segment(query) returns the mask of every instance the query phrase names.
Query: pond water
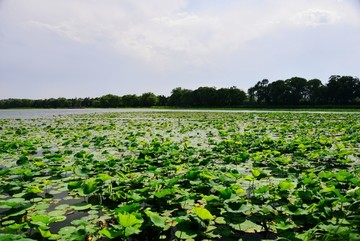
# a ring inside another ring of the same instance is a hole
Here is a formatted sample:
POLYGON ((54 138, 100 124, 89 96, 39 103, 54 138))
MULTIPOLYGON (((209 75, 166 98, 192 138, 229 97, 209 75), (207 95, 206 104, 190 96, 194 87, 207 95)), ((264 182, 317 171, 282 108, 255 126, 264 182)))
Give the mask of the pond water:
POLYGON ((130 108, 104 109, 100 108, 94 109, 88 108, 90 109, 0 109, 0 119, 26 119, 45 118, 49 118, 59 116, 74 114, 91 114, 96 113, 137 112, 226 112, 239 113, 243 112, 248 113, 259 113, 278 112, 282 112, 313 113, 336 113, 347 114, 345 113, 360 114, 356 111, 352 112, 342 111, 330 111, 296 110, 244 110, 246 109, 238 110, 229 110, 211 109, 207 110, 193 109, 160 109, 138 108, 130 108))
POLYGON ((47 118, 64 115, 75 114, 87 114, 98 113, 121 112, 151 111, 147 109, 6 109, 4 110, 0 110, 0 119, 26 119, 43 118, 47 118))

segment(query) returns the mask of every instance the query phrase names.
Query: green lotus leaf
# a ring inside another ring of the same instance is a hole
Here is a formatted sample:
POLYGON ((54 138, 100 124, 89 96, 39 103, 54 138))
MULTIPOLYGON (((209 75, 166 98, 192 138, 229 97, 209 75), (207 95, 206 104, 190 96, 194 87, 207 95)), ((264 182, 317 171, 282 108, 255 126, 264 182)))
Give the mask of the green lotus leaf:
POLYGON ((25 156, 21 156, 17 162, 16 163, 16 164, 22 166, 27 165, 31 164, 30 163, 29 159, 25 156))
MULTIPOLYGON (((117 220, 120 225, 126 228, 127 227, 140 227, 144 220, 140 218, 139 219, 136 215, 129 213, 121 214, 120 212, 116 217, 117 220)), ((141 215, 140 216, 141 218, 141 215)))
POLYGON ((50 220, 53 222, 61 222, 66 220, 68 218, 66 216, 60 215, 55 217, 54 217, 50 220))
POLYGON ((260 232, 262 230, 262 226, 259 225, 249 220, 248 220, 244 221, 244 222, 240 224, 240 228, 241 230, 249 233, 253 233, 260 232))
POLYGON ((41 193, 44 191, 42 190, 37 186, 28 186, 26 190, 28 191, 26 192, 37 194, 37 193, 41 193))
POLYGON ((40 203, 42 204, 37 204, 35 207, 36 210, 45 210, 49 208, 50 206, 50 204, 46 203, 40 203))
MULTIPOLYGON (((6 232, 9 233, 17 233, 21 231, 26 225, 25 223, 20 223, 22 224, 16 223, 12 224, 11 224, 5 227, 6 232)), ((0 240, 2 240, 1 237, 0 240)))
POLYGON ((57 205, 55 208, 55 210, 65 210, 69 209, 70 205, 68 204, 59 204, 61 205, 57 205))
POLYGON ((158 198, 163 198, 174 193, 176 191, 172 189, 163 189, 159 191, 154 193, 154 197, 155 196, 158 198))
POLYGON ((78 230, 77 229, 77 228, 73 226, 64 226, 66 227, 62 227, 59 231, 58 234, 62 236, 69 237, 78 230))
POLYGON ((55 211, 48 212, 47 215, 53 217, 60 216, 64 214, 65 214, 66 211, 64 210, 53 210, 55 211))
POLYGON ((180 203, 182 208, 185 209, 191 209, 194 205, 195 200, 191 199, 187 199, 181 202, 180 203))
POLYGON ((73 190, 79 188, 81 186, 82 182, 83 181, 72 181, 68 183, 68 188, 69 190, 73 190))
POLYGON ((227 223, 224 217, 217 217, 214 221, 216 222, 214 223, 221 224, 226 224, 227 223))
POLYGON ((76 166, 74 170, 75 175, 76 175, 80 177, 86 177, 88 175, 89 171, 85 168, 79 167, 81 166, 76 166))
POLYGON ((197 236, 197 234, 193 232, 189 231, 181 231, 179 230, 175 232, 175 236, 180 239, 184 239, 188 241, 193 241, 197 236))
POLYGON ((283 180, 285 181, 281 181, 279 184, 280 189, 281 191, 285 191, 294 189, 295 185, 291 180, 283 180))
POLYGON ((200 207, 194 207, 193 210, 198 217, 203 220, 213 220, 215 218, 206 208, 200 207))
POLYGON ((161 217, 158 213, 152 212, 149 210, 148 210, 144 212, 146 213, 146 214, 151 220, 154 225, 161 228, 165 228, 167 226, 166 223, 167 219, 163 217, 161 217))
POLYGON ((127 237, 134 234, 138 234, 142 231, 138 228, 133 226, 129 226, 131 227, 126 227, 125 230, 125 236, 127 237))
POLYGON ((35 239, 27 238, 22 237, 24 236, 13 234, 8 234, 0 233, 0 240, 5 241, 36 241, 35 239))
POLYGON ((278 229, 282 230, 286 230, 291 229, 297 226, 295 225, 287 222, 281 221, 277 223, 276 223, 275 227, 278 229))
POLYGON ((110 229, 106 227, 102 229, 98 232, 102 235, 105 236, 110 239, 114 239, 120 236, 123 232, 122 230, 118 230, 110 229))
POLYGON ((223 188, 219 189, 220 196, 224 199, 229 199, 231 197, 232 191, 230 188, 223 188))
POLYGON ((112 180, 112 177, 110 175, 102 173, 98 174, 97 176, 100 180, 104 182, 108 180, 112 180))
POLYGON ((252 175, 257 179, 259 179, 263 178, 267 176, 267 174, 261 170, 257 168, 255 168, 251 170, 252 175))
POLYGON ((89 222, 85 220, 81 219, 77 219, 72 221, 71 220, 71 224, 77 226, 82 226, 86 227, 84 226, 89 226, 89 222))
POLYGON ((40 233, 43 238, 48 238, 52 236, 52 232, 51 234, 50 230, 42 228, 43 227, 39 227, 38 229, 40 233))
POLYGON ((87 180, 86 179, 85 183, 82 184, 83 192, 87 195, 92 193, 96 191, 98 187, 97 188, 97 183, 95 178, 91 178, 87 180))
POLYGON ((328 171, 321 171, 318 175, 319 178, 329 179, 329 178, 333 177, 334 174, 332 172, 328 171))
POLYGON ((0 201, 0 207, 4 206, 4 208, 9 207, 17 207, 24 206, 28 204, 28 200, 27 202, 24 198, 12 198, 5 201, 3 200, 0 201))
POLYGON ((75 210, 80 211, 89 209, 93 206, 90 204, 85 202, 81 202, 81 203, 74 204, 69 207, 73 208, 75 210))
POLYGON ((89 147, 90 145, 90 143, 88 142, 84 142, 82 146, 85 147, 89 147))
POLYGON ((10 225, 15 223, 15 220, 8 220, 1 223, 3 224, 1 225, 5 226, 10 225))
POLYGON ((132 204, 124 205, 119 207, 114 210, 115 213, 129 213, 137 211, 140 207, 140 204, 138 203, 134 203, 132 204))
POLYGON ((36 198, 32 198, 31 200, 33 203, 37 203, 42 201, 44 199, 41 197, 34 197, 36 198))
POLYGON ((51 223, 52 218, 50 216, 44 215, 33 215, 35 216, 31 216, 32 223, 39 225, 47 225, 51 223))

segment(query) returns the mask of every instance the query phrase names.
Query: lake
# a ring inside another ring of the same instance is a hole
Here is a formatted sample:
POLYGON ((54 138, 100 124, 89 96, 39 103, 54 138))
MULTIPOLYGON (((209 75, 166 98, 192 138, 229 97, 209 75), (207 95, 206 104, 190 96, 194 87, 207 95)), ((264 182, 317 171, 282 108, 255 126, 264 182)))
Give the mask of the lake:
POLYGON ((0 109, 0 119, 26 119, 45 118, 49 118, 56 117, 73 114, 91 114, 96 113, 137 112, 235 112, 233 113, 242 112, 262 113, 273 112, 287 112, 310 113, 341 113, 343 114, 348 113, 357 114, 360 112, 335 111, 327 110, 320 110, 322 111, 314 110, 276 110, 272 109, 266 110, 257 110, 235 109, 231 110, 211 109, 160 109, 138 108, 121 108, 113 109, 97 108, 99 109, 92 108, 87 109, 0 109))
POLYGON ((3 110, 0 110, 0 119, 24 119, 45 118, 49 118, 59 116, 74 114, 87 114, 98 113, 121 112, 130 112, 151 111, 148 109, 7 109, 3 110))

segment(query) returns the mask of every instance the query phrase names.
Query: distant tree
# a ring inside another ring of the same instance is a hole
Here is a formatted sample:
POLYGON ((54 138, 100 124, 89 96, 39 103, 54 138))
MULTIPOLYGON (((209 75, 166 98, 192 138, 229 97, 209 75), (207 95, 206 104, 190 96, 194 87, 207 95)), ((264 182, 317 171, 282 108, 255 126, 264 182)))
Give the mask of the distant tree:
POLYGON ((158 95, 157 97, 158 101, 158 105, 161 106, 167 106, 168 104, 168 98, 166 96, 162 95, 158 95))
POLYGON ((270 103, 273 105, 283 105, 287 103, 287 101, 285 97, 285 94, 287 90, 287 87, 284 81, 282 80, 278 80, 273 82, 268 85, 268 92, 270 103))
POLYGON ((171 93, 171 95, 168 100, 169 105, 179 107, 188 107, 193 106, 194 101, 193 98, 193 91, 188 89, 184 89, 180 87, 176 87, 178 88, 173 89, 171 93))
POLYGON ((151 92, 146 92, 148 93, 143 93, 139 98, 140 103, 139 104, 140 106, 147 107, 156 106, 158 103, 158 98, 155 94, 151 92))
POLYGON ((2 104, 3 108, 27 108, 32 106, 32 101, 27 99, 15 99, 11 98, 9 99, 1 101, 3 102, 2 104))
POLYGON ((305 92, 304 97, 305 101, 309 104, 316 104, 316 105, 324 103, 325 91, 325 87, 319 79, 310 79, 306 84, 305 92))
POLYGON ((265 104, 270 102, 269 89, 268 87, 269 83, 268 79, 264 79, 261 81, 257 82, 257 84, 253 87, 249 88, 248 93, 250 102, 262 103, 265 104))
POLYGON ((84 108, 91 107, 106 108, 129 107, 137 107, 141 106, 148 107, 156 105, 161 106, 190 107, 234 107, 243 105, 247 98, 249 100, 245 104, 258 103, 260 106, 311 105, 315 106, 320 105, 360 105, 360 81, 358 77, 349 76, 331 75, 326 86, 318 79, 312 79, 308 81, 300 77, 293 77, 285 80, 278 80, 271 83, 266 79, 258 82, 252 87, 248 89, 248 95, 243 91, 234 86, 229 88, 200 87, 195 90, 186 89, 179 87, 173 89, 170 96, 156 95, 151 92, 144 93, 140 96, 130 94, 122 96, 118 96, 110 94, 94 98, 76 98, 68 99, 64 97, 32 100, 28 99, 16 99, 12 98, 0 100, 0 108, 84 108))
POLYGON ((36 108, 45 108, 44 103, 44 101, 39 99, 38 100, 34 100, 33 103, 33 107, 36 108))
POLYGON ((93 100, 95 100, 88 97, 87 97, 83 99, 81 99, 81 106, 84 107, 94 107, 93 104, 93 100))
POLYGON ((226 88, 221 88, 217 90, 218 104, 218 106, 225 107, 233 107, 241 105, 245 100, 246 98, 246 93, 243 91, 233 86, 234 87, 226 88))
POLYGON ((91 107, 98 108, 102 107, 101 106, 100 99, 99 97, 92 99, 92 102, 91 107))
POLYGON ((68 99, 64 98, 65 97, 61 97, 55 100, 55 104, 54 108, 68 108, 70 107, 70 103, 69 103, 68 99))
POLYGON ((124 95, 123 97, 122 95, 122 100, 124 108, 125 107, 138 107, 139 105, 139 97, 136 95, 124 95))
POLYGON ((346 76, 332 75, 329 79, 329 80, 326 86, 327 90, 326 93, 329 103, 334 104, 346 104, 353 103, 358 98, 360 98, 359 93, 360 83, 359 78, 350 76, 346 76))
POLYGON ((193 92, 194 100, 194 104, 195 106, 206 107, 213 107, 218 105, 218 98, 217 91, 215 87, 200 87, 193 92))
POLYGON ((305 102, 305 98, 307 81, 306 79, 298 77, 294 77, 284 81, 286 88, 284 94, 283 92, 283 97, 289 105, 298 105, 305 102))
POLYGON ((71 102, 70 107, 73 108, 80 108, 84 107, 82 105, 82 100, 79 98, 71 98, 73 99, 69 99, 70 104, 71 102))
POLYGON ((112 95, 113 94, 109 94, 99 97, 100 105, 99 107, 106 108, 116 108, 121 106, 122 104, 122 100, 120 96, 112 95))

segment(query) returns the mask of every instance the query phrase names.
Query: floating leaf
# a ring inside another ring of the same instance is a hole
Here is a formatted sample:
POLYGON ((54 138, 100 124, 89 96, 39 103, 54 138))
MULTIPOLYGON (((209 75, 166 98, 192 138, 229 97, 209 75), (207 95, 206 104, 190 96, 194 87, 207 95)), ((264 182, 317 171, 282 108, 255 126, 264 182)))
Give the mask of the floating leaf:
POLYGON ((101 229, 98 233, 104 236, 105 236, 110 239, 114 239, 120 236, 120 235, 124 232, 120 230, 116 230, 110 229, 106 227, 106 228, 101 229))
POLYGON ((154 193, 154 197, 155 196, 158 198, 163 198, 174 193, 176 191, 172 189, 163 189, 159 191, 154 193))
POLYGON ((84 202, 80 202, 82 203, 79 203, 69 206, 75 210, 76 210, 80 211, 89 209, 93 206, 91 204, 84 202))
POLYGON ((96 191, 97 189, 96 180, 95 178, 91 178, 87 180, 86 180, 84 184, 83 182, 83 186, 82 184, 84 194, 88 194, 87 195, 92 193, 96 191))
POLYGON ((284 191, 294 189, 295 185, 291 180, 285 180, 281 182, 280 181, 279 186, 281 191, 284 191))
POLYGON ((121 225, 125 227, 131 227, 133 226, 140 227, 143 222, 143 219, 139 219, 134 215, 129 213, 121 214, 121 213, 116 216, 116 217, 120 225, 121 225))
POLYGON ((140 229, 132 226, 128 227, 126 227, 125 230, 125 236, 129 236, 134 234, 138 234, 142 231, 140 229))
POLYGON ((182 231, 179 230, 175 232, 175 236, 180 239, 184 239, 188 241, 190 241, 195 240, 193 239, 197 237, 197 234, 194 233, 189 231, 190 232, 182 231))
POLYGON ((217 217, 214 221, 216 222, 214 223, 221 224, 226 224, 226 221, 224 217, 217 217))
POLYGON ((224 199, 229 199, 231 197, 232 191, 230 188, 222 188, 219 190, 220 196, 224 199))
POLYGON ((251 170, 252 174, 256 179, 260 179, 266 177, 267 175, 266 173, 261 170, 257 168, 255 168, 251 170))
POLYGON ((38 229, 40 233, 43 238, 48 238, 52 236, 52 232, 51 234, 50 230, 41 228, 40 226, 38 229))
POLYGON ((61 216, 65 214, 65 211, 63 210, 53 210, 55 211, 48 212, 47 215, 50 216, 54 217, 59 216, 61 216))
POLYGON ((82 182, 83 181, 72 181, 68 183, 68 188, 69 190, 73 190, 79 188, 81 186, 82 182))
POLYGON ((37 186, 28 186, 27 188, 27 192, 37 194, 38 193, 42 193, 43 191, 37 186))
POLYGON ((166 226, 166 221, 167 219, 163 217, 162 217, 157 213, 149 211, 151 210, 146 210, 148 211, 145 211, 146 215, 150 218, 153 224, 158 227, 165 228, 166 226))
POLYGON ((35 216, 31 216, 32 223, 39 225, 47 225, 51 223, 52 221, 51 217, 50 217, 46 215, 33 215, 35 216))
POLYGON ((5 201, 0 201, 0 209, 3 205, 6 209, 6 207, 14 207, 19 206, 17 207, 24 206, 28 203, 24 198, 12 198, 10 199, 9 199, 5 201))
POLYGON ((282 221, 279 222, 275 224, 277 225, 275 225, 277 229, 284 230, 292 229, 292 228, 296 227, 296 225, 282 221))
POLYGON ((101 173, 97 175, 100 180, 104 182, 110 180, 112 180, 112 177, 110 175, 102 173, 101 173))
POLYGON ((59 231, 58 234, 66 236, 70 235, 76 231, 77 230, 76 227, 72 226, 64 226, 66 227, 62 227, 59 231))
POLYGON ((213 220, 214 218, 214 217, 206 208, 200 207, 194 207, 193 210, 198 217, 203 220, 213 220))
POLYGON ((243 231, 251 233, 260 232, 262 230, 262 226, 258 225, 255 223, 249 220, 248 220, 244 221, 244 222, 240 224, 240 229, 243 231))

